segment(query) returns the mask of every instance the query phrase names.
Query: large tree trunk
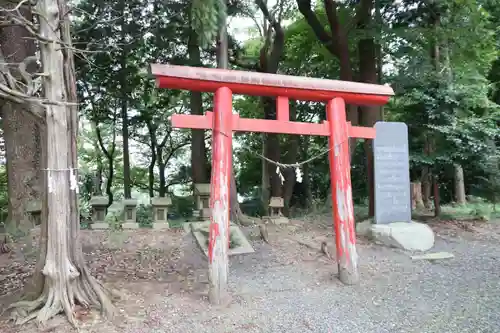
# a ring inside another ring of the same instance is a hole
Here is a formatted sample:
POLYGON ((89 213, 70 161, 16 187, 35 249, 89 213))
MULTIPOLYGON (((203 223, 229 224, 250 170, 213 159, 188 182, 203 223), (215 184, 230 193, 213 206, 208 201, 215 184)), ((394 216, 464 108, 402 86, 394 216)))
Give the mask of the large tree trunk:
MULTIPOLYGON (((305 193, 305 197, 304 208, 310 208, 312 204, 313 198, 311 186, 312 186, 310 179, 310 170, 309 163, 305 163, 303 167, 303 186, 305 193)), ((301 151, 302 149, 301 155, 303 160, 309 158, 308 152, 310 143, 310 136, 303 136, 303 142, 301 145, 301 151)), ((331 197, 329 202, 331 204, 331 197)))
MULTIPOLYGON (((291 199, 293 195, 296 182, 296 170, 292 168, 287 168, 284 175, 285 181, 283 188, 284 208, 284 213, 287 217, 290 215, 291 199)), ((288 146, 287 153, 285 163, 289 164, 293 164, 297 163, 298 154, 299 154, 300 137, 296 135, 288 135, 288 146)), ((297 115, 297 109, 295 101, 291 104, 290 111, 290 121, 296 121, 297 115)))
MULTIPOLYGON (((314 11, 311 7, 312 3, 310 0, 296 0, 299 10, 318 39, 331 54, 339 60, 340 72, 340 80, 349 81, 353 81, 353 74, 349 48, 349 39, 344 24, 339 20, 339 16, 337 10, 338 3, 334 0, 324 0, 325 11, 327 15, 329 27, 331 34, 326 32, 324 26, 318 18, 314 11)), ((347 120, 354 125, 359 125, 359 116, 358 107, 354 105, 347 105, 347 120)), ((355 148, 355 137, 350 140, 350 153, 352 154, 355 148)))
POLYGON ((104 146, 104 142, 99 128, 96 123, 96 136, 101 150, 105 156, 107 160, 108 166, 108 171, 105 190, 106 194, 108 198, 108 207, 111 206, 114 200, 114 196, 112 191, 112 187, 114 176, 114 171, 115 171, 114 167, 115 147, 116 147, 115 136, 116 136, 114 126, 116 122, 116 114, 115 112, 113 122, 113 136, 111 148, 109 150, 104 146))
MULTIPOLYGON (((78 186, 76 173, 77 161, 76 143, 77 129, 77 108, 63 102, 76 103, 76 83, 74 72, 73 54, 70 49, 62 50, 59 43, 40 43, 42 68, 45 73, 50 73, 50 77, 45 79, 43 87, 46 99, 59 103, 46 106, 47 136, 47 176, 48 188, 47 195, 48 219, 43 221, 42 229, 46 229, 45 238, 41 239, 41 252, 40 261, 45 262, 41 272, 43 280, 40 296, 35 301, 18 303, 13 306, 23 314, 27 311, 28 315, 20 318, 20 321, 34 319, 41 323, 45 323, 54 316, 60 313, 65 313, 71 323, 76 324, 75 305, 78 304, 88 308, 99 307, 105 315, 112 315, 113 307, 102 287, 89 273, 85 265, 81 245, 78 240, 79 226, 77 200, 77 190, 78 186)), ((69 23, 66 15, 68 9, 64 1, 60 3, 56 0, 39 0, 36 8, 45 19, 40 19, 40 35, 51 40, 62 40, 69 48, 71 44, 69 23), (53 29, 59 26, 62 31, 53 29)))
MULTIPOLYGON (((281 155, 280 150, 280 145, 279 136, 276 134, 266 134, 265 150, 265 154, 264 156, 273 161, 280 162, 281 155)), ((282 184, 280 176, 276 173, 277 167, 274 163, 266 162, 267 166, 267 175, 269 176, 270 194, 271 197, 282 197, 282 184)), ((276 119, 276 108, 275 99, 271 98, 263 98, 264 110, 264 119, 276 119)), ((285 172, 281 168, 280 172, 285 172)))
POLYGON ((128 117, 128 111, 127 100, 123 99, 121 108, 122 126, 123 161, 124 193, 124 199, 131 199, 131 180, 130 173, 131 175, 130 166, 129 140, 128 117))
POLYGON ((455 192, 454 190, 456 204, 457 203, 461 205, 467 204, 466 203, 466 194, 464 180, 464 174, 462 166, 459 164, 455 164, 454 167, 454 186, 455 192))
MULTIPOLYGON (((129 42, 126 40, 127 34, 126 27, 128 24, 125 19, 125 15, 121 15, 121 31, 122 51, 120 65, 120 73, 119 71, 120 79, 121 103, 122 134, 123 156, 123 173, 124 199, 131 199, 131 176, 130 163, 129 140, 129 129, 128 106, 128 100, 130 96, 128 78, 127 60, 128 56, 128 46, 129 42)), ((125 0, 120 0, 124 12, 127 7, 127 4, 125 0)))
MULTIPOLYGON (((238 195, 235 175, 234 168, 232 168, 230 183, 230 220, 236 223, 245 224, 253 223, 253 219, 250 218, 242 213, 238 200, 238 195)), ((219 31, 217 39, 217 68, 228 69, 228 44, 227 27, 227 23, 220 21, 219 24, 219 31)))
POLYGON ((421 210, 425 207, 424 205, 422 193, 422 183, 420 182, 412 182, 411 185, 411 191, 412 209, 416 209, 421 210))
POLYGON ((97 130, 97 126, 95 122, 92 121, 91 124, 93 135, 92 140, 96 150, 96 161, 97 169, 95 175, 94 184, 93 188, 92 195, 100 196, 102 195, 103 173, 104 168, 102 159, 103 157, 102 151, 98 148, 99 144, 98 139, 96 134, 97 130))
MULTIPOLYGON (((42 200, 42 139, 45 134, 45 124, 30 113, 29 109, 34 106, 26 105, 16 105, 6 102, 2 108, 2 114, 7 166, 8 188, 8 219, 6 225, 8 231, 26 235, 33 225, 33 221, 25 214, 25 205, 32 201, 42 200)), ((17 70, 18 64, 23 62, 29 57, 34 57, 36 49, 32 36, 26 29, 19 25, 2 27, 0 34, 0 44, 5 63, 13 64, 12 73, 17 79, 21 79, 21 75, 17 70)), ((19 9, 27 21, 32 21, 31 9, 26 8, 19 9)), ((36 71, 36 62, 29 61, 27 71, 32 72, 36 71)), ((18 4, 14 2, 9 4, 3 2, 2 7, 9 8, 18 4)))
MULTIPOLYGON (((271 196, 270 193, 270 178, 268 168, 267 161, 261 159, 261 173, 262 171, 261 180, 261 198, 263 211, 267 213, 269 210, 269 201, 271 196)), ((266 157, 266 150, 267 152, 266 145, 267 140, 266 138, 267 134, 262 132, 262 150, 261 154, 266 157)))
MULTIPOLYGON (((208 162, 207 158, 205 142, 205 130, 197 130, 193 129, 192 132, 191 155, 192 183, 208 183, 210 180, 207 171, 208 162)), ((190 66, 201 66, 201 58, 199 45, 197 44, 198 37, 194 30, 192 29, 188 44, 189 62, 190 66)), ((203 113, 202 95, 200 92, 190 91, 190 102, 191 114, 196 115, 202 115, 203 113)))
MULTIPOLYGON (((377 58, 377 52, 376 45, 373 38, 360 39, 358 45, 360 80, 362 82, 376 84, 378 83, 377 58)), ((374 209, 375 205, 373 157, 373 149, 372 140, 364 140, 364 150, 366 158, 366 164, 367 182, 369 202, 369 217, 374 216, 374 209)), ((381 108, 376 106, 360 106, 361 115, 359 114, 361 126, 373 127, 377 121, 381 119, 381 108)), ((359 23, 358 28, 364 30, 366 35, 370 35, 368 30, 372 19, 371 15, 372 9, 372 0, 362 0, 363 2, 358 13, 359 19, 359 23)))
POLYGON ((431 208, 431 183, 429 167, 428 166, 424 166, 422 170, 422 176, 421 180, 422 188, 422 197, 424 206, 427 210, 431 208))
POLYGON ((156 163, 157 158, 156 145, 157 140, 156 139, 156 129, 150 121, 147 125, 150 137, 151 155, 150 164, 149 162, 148 171, 148 190, 150 198, 154 197, 154 183, 155 179, 154 170, 156 163))

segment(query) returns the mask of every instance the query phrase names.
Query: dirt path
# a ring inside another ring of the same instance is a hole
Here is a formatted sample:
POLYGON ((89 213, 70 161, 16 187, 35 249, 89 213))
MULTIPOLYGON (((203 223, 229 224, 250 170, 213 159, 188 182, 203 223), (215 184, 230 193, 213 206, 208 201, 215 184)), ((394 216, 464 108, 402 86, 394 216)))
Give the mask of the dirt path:
MULTIPOLYGON (((334 264, 311 248, 299 244, 297 240, 316 246, 324 239, 332 239, 325 227, 297 222, 292 226, 271 232, 271 245, 254 240, 255 253, 231 258, 230 285, 233 299, 229 307, 213 308, 206 302, 207 280, 206 261, 188 233, 167 231, 163 232, 139 231, 108 235, 104 233, 84 232, 85 248, 92 270, 110 285, 121 290, 124 297, 117 305, 121 314, 113 323, 103 323, 91 315, 84 315, 82 332, 136 333, 185 332, 354 332, 370 333, 397 332, 500 332, 500 236, 498 224, 465 225, 453 223, 443 223, 433 226, 438 234, 435 250, 452 252, 456 258, 436 262, 412 261, 407 253, 374 245, 364 240, 359 240, 361 283, 354 287, 343 286, 335 277, 336 270, 334 264)), ((43 332, 66 333, 73 332, 62 319, 56 319, 43 332)), ((19 328, 0 325, 1 333, 26 332, 41 332, 33 326, 19 328)), ((0 258, 0 282, 6 273, 5 258, 0 258)), ((246 230, 250 235, 256 230, 246 230)))

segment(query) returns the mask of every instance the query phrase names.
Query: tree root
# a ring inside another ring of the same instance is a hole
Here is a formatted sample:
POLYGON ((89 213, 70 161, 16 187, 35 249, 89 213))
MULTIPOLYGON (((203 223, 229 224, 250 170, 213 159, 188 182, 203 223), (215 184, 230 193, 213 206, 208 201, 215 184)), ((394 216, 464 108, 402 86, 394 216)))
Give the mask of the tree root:
POLYGON ((37 324, 42 326, 47 323, 50 319, 61 313, 65 314, 68 320, 73 326, 78 327, 78 322, 75 306, 78 305, 86 309, 93 309, 100 310, 102 315, 107 318, 112 318, 115 313, 115 309, 109 295, 114 294, 84 270, 81 275, 75 280, 68 280, 68 283, 54 283, 49 279, 45 277, 45 285, 42 293, 38 298, 33 301, 20 301, 9 306, 7 309, 12 310, 11 318, 17 325, 22 325, 32 320, 36 320, 37 324))
POLYGON ((241 225, 244 226, 250 226, 256 224, 261 219, 257 218, 253 218, 240 212, 237 215, 236 222, 241 225))

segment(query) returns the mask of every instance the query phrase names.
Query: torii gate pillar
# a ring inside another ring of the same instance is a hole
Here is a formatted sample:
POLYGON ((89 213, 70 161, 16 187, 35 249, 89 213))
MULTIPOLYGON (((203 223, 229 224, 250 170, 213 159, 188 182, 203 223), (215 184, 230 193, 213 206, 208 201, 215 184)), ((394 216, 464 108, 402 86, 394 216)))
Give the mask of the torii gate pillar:
POLYGON ((215 92, 214 105, 214 112, 207 112, 203 115, 172 115, 172 127, 198 129, 213 129, 212 173, 210 206, 212 210, 209 234, 209 294, 211 302, 217 304, 223 303, 227 295, 229 228, 229 202, 230 180, 232 165, 232 133, 236 131, 329 136, 329 154, 337 265, 340 280, 346 284, 356 284, 359 280, 350 172, 349 145, 349 137, 372 139, 376 136, 374 128, 354 127, 346 120, 345 103, 383 105, 393 94, 393 90, 388 86, 260 73, 194 67, 163 65, 151 65, 151 72, 156 78, 158 88, 182 89, 205 92, 215 92), (232 93, 276 97, 277 120, 251 119, 243 119, 232 113, 232 93), (305 100, 326 102, 327 121, 320 124, 293 122, 289 121, 289 98, 305 100))

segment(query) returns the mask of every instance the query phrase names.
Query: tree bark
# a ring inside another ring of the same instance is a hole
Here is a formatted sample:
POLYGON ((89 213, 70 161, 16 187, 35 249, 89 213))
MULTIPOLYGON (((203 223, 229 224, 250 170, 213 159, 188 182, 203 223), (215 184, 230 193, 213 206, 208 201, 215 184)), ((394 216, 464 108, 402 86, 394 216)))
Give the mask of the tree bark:
MULTIPOLYGON (((121 56, 120 80, 121 102, 122 133, 123 155, 123 171, 124 199, 131 199, 131 178, 129 144, 129 129, 128 106, 128 101, 130 94, 129 90, 127 62, 128 52, 128 43, 126 39, 127 29, 127 25, 124 14, 121 17, 121 30, 122 34, 121 38, 123 50, 121 56)), ((127 6, 126 1, 124 0, 120 0, 122 5, 123 11, 124 12, 127 6)))
MULTIPOLYGON (((373 37, 361 39, 358 44, 359 66, 360 81, 365 83, 378 84, 377 55, 377 49, 373 37)), ((366 160, 365 166, 367 175, 367 182, 369 202, 369 217, 374 216, 375 199, 374 186, 373 151, 372 140, 364 139, 364 149, 366 160)), ((367 31, 370 27, 372 19, 371 13, 373 8, 373 4, 372 0, 362 0, 358 14, 359 21, 358 28, 364 30, 366 35, 372 35, 367 31)), ((360 106, 360 116, 359 114, 361 126, 373 127, 378 120, 380 120, 381 108, 377 106, 360 106)))
MULTIPOLYGON (((102 194, 103 174, 103 170, 102 151, 98 148, 96 148, 96 161, 97 169, 95 175, 93 190, 92 194, 97 196, 101 196, 102 194)), ((93 121, 91 121, 91 125, 93 133, 94 134, 92 140, 95 147, 99 147, 99 144, 96 132, 97 132, 97 124, 93 121)))
POLYGON ((148 168, 148 190, 150 198, 154 197, 154 181, 155 179, 154 170, 156 163, 157 158, 156 147, 157 140, 156 137, 156 130, 155 126, 150 122, 152 121, 148 121, 147 126, 150 138, 151 153, 151 157, 150 162, 148 168))
POLYGON ((420 182, 412 182, 411 185, 412 206, 412 209, 417 209, 421 210, 421 209, 425 208, 423 200, 422 191, 422 183, 420 182))
MULTIPOLYGON (((234 167, 233 167, 231 172, 230 187, 230 220, 237 223, 244 224, 248 224, 254 221, 242 213, 238 200, 238 195, 234 167)), ((217 68, 227 69, 229 64, 228 63, 228 45, 227 26, 227 22, 222 22, 222 20, 219 24, 219 30, 217 38, 217 68)))
POLYGON ((433 189, 434 210, 434 215, 435 217, 439 217, 441 214, 440 197, 439 186, 438 177, 435 175, 433 175, 432 183, 433 189))
MULTIPOLYGON (((207 154, 205 144, 205 130, 196 130, 191 130, 192 135, 191 152, 191 161, 192 179, 193 183, 209 183, 210 181, 207 171, 208 160, 207 159, 207 154)), ((200 49, 197 41, 198 37, 194 30, 191 30, 191 34, 188 42, 189 66, 201 66, 201 60, 200 49)), ((200 92, 190 91, 190 104, 191 114, 198 115, 203 115, 204 111, 202 101, 202 95, 200 92)))
MULTIPOLYGON (((305 163, 303 169, 303 186, 305 193, 305 202, 304 208, 310 208, 312 204, 313 200, 310 177, 310 168, 308 163, 305 163)), ((308 152, 310 144, 310 138, 307 136, 303 136, 303 142, 301 145, 302 152, 301 155, 303 160, 305 160, 309 157, 308 152)), ((329 202, 331 203, 331 197, 329 202)), ((331 191, 328 192, 331 193, 331 191)))
MULTIPOLYGON (((277 73, 284 50, 284 32, 281 26, 280 18, 277 18, 270 13, 266 4, 264 1, 258 0, 256 3, 263 14, 264 18, 269 24, 265 33, 265 40, 260 52, 258 71, 264 73, 277 73)), ((280 162, 281 156, 279 135, 269 133, 264 136, 265 140, 264 147, 265 157, 276 162, 280 162)), ((275 164, 266 161, 267 169, 267 175, 269 176, 270 196, 279 197, 283 197, 283 188, 280 176, 276 172, 277 168, 275 164)), ((277 115, 276 98, 262 97, 261 100, 263 106, 265 119, 276 119, 277 115)), ((279 170, 284 174, 285 170, 279 170)))
MULTIPOLYGON (((47 135, 47 176, 48 188, 47 195, 48 219, 42 222, 42 229, 46 228, 46 239, 42 238, 40 261, 45 262, 41 271, 43 278, 43 287, 38 298, 30 302, 23 301, 13 305, 18 314, 29 314, 19 318, 20 323, 34 319, 43 324, 59 313, 64 313, 72 324, 76 325, 75 308, 76 303, 88 308, 99 307, 108 316, 113 313, 113 306, 101 285, 89 273, 85 265, 81 245, 78 240, 79 226, 77 200, 77 177, 75 169, 77 165, 76 138, 77 132, 76 81, 74 74, 73 55, 70 48, 63 51, 59 43, 40 43, 40 52, 43 71, 51 76, 45 79, 43 86, 46 98, 57 103, 46 106, 47 135), (63 104, 66 102, 74 103, 73 105, 63 104)), ((40 34, 50 40, 61 40, 71 48, 70 28, 67 16, 68 8, 63 0, 39 0, 36 6, 45 19, 40 19, 40 34)))
POLYGON ((464 180, 464 174, 462 166, 459 164, 455 164, 454 167, 454 179, 455 199, 456 203, 462 205, 466 204, 466 194, 464 180))
POLYGON ((428 166, 424 166, 422 170, 422 177, 421 181, 422 187, 422 195, 424 207, 427 209, 431 209, 431 183, 429 167, 428 166))
MULTIPOLYGON (((280 176, 276 172, 277 168, 275 164, 266 161, 267 169, 267 175, 269 176, 270 194, 271 197, 282 197, 282 184, 280 176)), ((280 162, 281 157, 279 136, 276 134, 266 134, 265 151, 265 156, 269 159, 273 161, 280 162)), ((263 98, 264 110, 264 119, 276 119, 276 108, 275 99, 271 98, 263 98)), ((280 172, 284 173, 284 170, 280 170, 280 172)))
MULTIPOLYGON (((325 11, 327 15, 330 30, 331 34, 327 32, 315 13, 312 9, 311 4, 311 0, 296 0, 299 10, 318 39, 331 54, 339 60, 340 74, 340 80, 349 81, 353 81, 353 74, 349 48, 349 43, 346 26, 346 23, 342 24, 339 19, 337 11, 337 2, 333 0, 324 0, 325 11)), ((359 125, 359 114, 358 107, 354 105, 347 105, 346 115, 348 120, 354 125, 359 125)), ((350 139, 350 154, 352 154, 355 148, 355 139, 350 139)), ((355 14, 353 20, 357 19, 355 14)))
MULTIPOLYGON (((261 162, 262 169, 261 182, 261 195, 262 207, 264 212, 269 212, 269 201, 271 196, 270 193, 270 178, 268 168, 267 161, 262 159, 261 162)), ((266 150, 267 152, 266 144, 267 142, 266 133, 262 133, 262 150, 261 154, 266 157, 266 150)))
POLYGON ((111 147, 110 149, 106 149, 104 145, 103 139, 99 128, 96 124, 96 134, 99 145, 101 150, 105 156, 108 162, 108 171, 105 191, 108 198, 108 207, 111 206, 114 200, 114 196, 112 190, 112 186, 114 178, 114 164, 116 141, 116 133, 114 127, 116 120, 116 113, 114 113, 113 124, 113 137, 111 147))
MULTIPOLYGON (((2 120, 4 134, 8 187, 8 218, 6 222, 6 231, 25 234, 33 227, 33 222, 25 213, 24 204, 33 201, 42 200, 42 188, 43 182, 42 167, 42 142, 45 135, 45 124, 33 116, 28 110, 34 106, 26 105, 15 105, 6 101, 2 107, 2 120)), ((35 56, 36 47, 31 34, 21 25, 2 27, 0 34, 0 43, 5 63, 15 64, 11 71, 15 78, 21 80, 21 76, 18 70, 18 66, 29 57, 35 56)), ((32 14, 30 8, 21 8, 20 10, 24 18, 30 22, 32 21, 32 14)), ((30 61, 27 68, 28 73, 36 72, 36 62, 30 61)), ((15 2, 11 3, 2 3, 2 8, 7 8, 17 5, 15 2)), ((0 13, 2 16, 6 13, 0 13)))
MULTIPOLYGON (((296 170, 291 168, 287 168, 284 173, 285 181, 283 188, 284 208, 284 213, 287 217, 290 215, 291 199, 293 195, 296 182, 296 170)), ((293 164, 297 163, 298 154, 299 154, 300 137, 297 135, 289 135, 287 145, 288 146, 286 158, 285 163, 289 164, 293 164)), ((292 102, 290 109, 290 121, 296 121, 297 117, 297 112, 296 103, 292 102)))

